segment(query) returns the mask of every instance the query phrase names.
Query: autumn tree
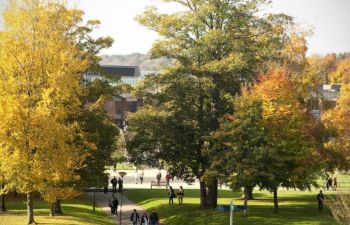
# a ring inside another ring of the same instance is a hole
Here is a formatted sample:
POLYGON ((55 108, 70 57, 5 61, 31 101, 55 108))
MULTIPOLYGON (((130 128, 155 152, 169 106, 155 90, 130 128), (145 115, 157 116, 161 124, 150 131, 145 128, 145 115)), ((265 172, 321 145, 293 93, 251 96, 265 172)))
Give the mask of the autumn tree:
POLYGON ((258 95, 254 95, 251 91, 251 87, 244 87, 242 90, 241 95, 235 97, 233 103, 235 111, 232 115, 228 114, 225 115, 221 122, 220 128, 215 133, 215 137, 218 142, 218 149, 220 149, 221 154, 216 156, 216 160, 212 167, 212 170, 217 170, 220 175, 221 173, 221 179, 226 183, 234 190, 243 189, 244 204, 247 205, 247 201, 253 198, 252 192, 254 187, 259 184, 259 179, 264 173, 266 166, 264 162, 261 159, 265 157, 265 149, 267 142, 265 135, 265 129, 263 126, 263 113, 262 100, 258 95))
POLYGON ((340 91, 340 95, 336 102, 336 106, 333 108, 327 111, 322 115, 322 119, 326 126, 331 132, 332 138, 325 144, 326 148, 332 151, 341 155, 344 160, 339 166, 339 168, 347 170, 349 168, 350 156, 349 158, 350 152, 348 147, 350 143, 349 134, 349 130, 350 124, 348 118, 350 114, 349 104, 350 104, 350 84, 343 84, 340 91))
POLYGON ((138 21, 150 29, 156 31, 162 38, 154 43, 150 53, 153 58, 162 57, 174 58, 175 64, 163 73, 145 81, 145 89, 150 90, 148 94, 149 102, 153 103, 148 108, 155 117, 143 120, 156 123, 146 128, 141 120, 145 115, 143 110, 129 117, 130 133, 128 148, 130 154, 138 160, 139 156, 145 156, 145 161, 148 155, 156 157, 155 161, 163 160, 176 171, 178 176, 187 178, 191 180, 195 177, 200 180, 201 206, 216 206, 217 200, 217 174, 211 172, 210 168, 217 152, 214 148, 212 133, 219 128, 219 121, 226 113, 230 113, 234 110, 231 100, 233 96, 239 92, 242 83, 253 81, 261 64, 265 61, 277 59, 285 45, 284 40, 290 40, 285 28, 293 19, 284 15, 270 15, 263 17, 257 14, 260 8, 266 4, 265 0, 253 1, 199 0, 173 0, 183 6, 184 11, 168 15, 159 13, 155 8, 150 8, 138 17, 138 21), (141 139, 148 139, 148 149, 146 144, 142 144, 141 139), (162 120, 158 121, 152 120, 160 115, 162 120), (149 139, 139 134, 151 134, 149 139))
POLYGON ((262 102, 263 110, 262 115, 266 141, 264 157, 259 162, 265 164, 264 174, 260 174, 260 187, 272 190, 274 194, 274 212, 278 213, 278 207, 277 192, 279 187, 306 189, 310 190, 312 186, 317 186, 317 179, 320 172, 320 157, 315 145, 315 139, 313 135, 313 121, 311 116, 299 101, 299 97, 295 85, 291 80, 287 70, 280 69, 274 69, 267 74, 260 77, 253 94, 260 96, 262 102))
POLYGON ((278 213, 278 204, 277 193, 278 187, 309 189, 315 184, 320 170, 320 158, 315 143, 313 121, 311 117, 300 102, 296 87, 287 71, 282 69, 271 69, 269 73, 260 76, 256 84, 248 88, 243 88, 241 95, 234 99, 235 112, 231 115, 227 114, 221 123, 221 127, 216 133, 221 155, 217 156, 216 164, 212 168, 221 172, 226 182, 234 188, 244 188, 245 205, 251 189, 256 186, 270 190, 274 192, 274 204, 275 212, 278 213))
POLYGON ((79 137, 81 143, 85 143, 83 134, 78 123, 68 120, 69 115, 79 110, 81 105, 79 97, 82 93, 81 73, 87 69, 89 65, 88 59, 84 59, 84 53, 76 45, 77 36, 76 29, 81 20, 82 12, 77 10, 67 10, 63 4, 37 0, 11 1, 4 13, 4 26, 0 36, 0 102, 2 106, 0 110, 1 120, 0 118, 1 169, 6 179, 5 190, 16 187, 16 190, 27 195, 28 224, 34 223, 33 204, 32 192, 37 191, 47 193, 56 188, 62 183, 71 182, 77 179, 75 171, 81 167, 85 157, 81 147, 73 144, 79 137))
POLYGON ((329 74, 331 83, 336 84, 348 84, 350 81, 350 58, 346 58, 338 61, 336 65, 336 68, 329 74))

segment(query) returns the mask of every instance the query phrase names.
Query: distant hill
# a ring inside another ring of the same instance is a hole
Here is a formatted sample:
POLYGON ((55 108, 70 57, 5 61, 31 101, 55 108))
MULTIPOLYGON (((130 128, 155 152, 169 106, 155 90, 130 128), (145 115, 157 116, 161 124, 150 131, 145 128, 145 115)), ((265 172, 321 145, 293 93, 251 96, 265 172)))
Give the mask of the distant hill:
POLYGON ((141 71, 158 71, 169 66, 172 62, 172 60, 167 58, 150 59, 148 55, 137 53, 131 53, 133 54, 125 55, 101 55, 102 59, 101 64, 104 65, 116 65, 135 66, 139 66, 141 71))

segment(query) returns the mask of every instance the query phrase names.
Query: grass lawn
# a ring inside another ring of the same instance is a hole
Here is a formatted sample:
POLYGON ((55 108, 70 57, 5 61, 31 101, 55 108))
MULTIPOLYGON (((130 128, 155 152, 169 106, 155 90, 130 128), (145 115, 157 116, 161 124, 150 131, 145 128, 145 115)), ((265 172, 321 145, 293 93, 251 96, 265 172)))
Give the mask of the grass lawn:
MULTIPOLYGON (((85 196, 82 196, 75 199, 62 202, 62 208, 64 215, 60 216, 50 217, 49 214, 49 205, 45 202, 39 199, 34 199, 34 206, 35 210, 34 212, 35 220, 38 224, 53 225, 60 225, 58 224, 67 225, 110 225, 114 224, 106 214, 102 212, 99 208, 96 208, 96 212, 92 212, 92 201, 85 196)), ((24 196, 20 196, 17 198, 10 196, 6 198, 6 204, 8 212, 0 214, 0 225, 22 225, 26 224, 26 211, 25 198, 24 196)))
MULTIPOLYGON (((329 211, 326 207, 323 213, 319 213, 316 198, 317 192, 285 191, 279 190, 279 198, 280 214, 273 214, 273 197, 271 193, 266 191, 254 191, 255 200, 249 201, 248 204, 249 211, 245 218, 242 212, 234 212, 234 224, 251 225, 334 225, 338 224, 333 219, 329 211)), ((229 216, 228 212, 219 212, 213 209, 206 209, 204 210, 199 208, 199 190, 185 190, 184 205, 181 206, 177 205, 177 199, 174 199, 174 206, 168 206, 167 191, 163 189, 131 189, 124 192, 129 199, 137 203, 150 212, 152 208, 156 208, 162 221, 167 225, 224 225, 229 224, 229 216)), ((239 199, 240 193, 224 190, 219 190, 219 195, 218 204, 229 204, 232 199, 235 204, 243 204, 243 201, 239 199)), ((326 197, 330 192, 325 192, 326 197)))

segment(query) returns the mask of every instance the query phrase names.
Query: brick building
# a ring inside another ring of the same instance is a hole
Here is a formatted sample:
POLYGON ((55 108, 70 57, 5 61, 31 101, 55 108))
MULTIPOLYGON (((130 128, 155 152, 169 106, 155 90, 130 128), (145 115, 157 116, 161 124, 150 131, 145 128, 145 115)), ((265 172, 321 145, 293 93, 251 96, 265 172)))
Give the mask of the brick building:
MULTIPOLYGON (((117 125, 121 128, 126 129, 126 116, 127 112, 136 112, 138 108, 142 106, 143 104, 142 98, 134 96, 130 94, 119 94, 121 95, 113 96, 111 100, 110 100, 105 103, 105 108, 109 116, 114 119, 117 125)), ((102 65, 102 72, 110 76, 115 76, 120 77, 123 83, 133 86, 138 82, 141 78, 140 70, 138 66, 106 66, 102 65)), ((84 74, 84 78, 88 81, 92 81, 95 79, 99 79, 101 78, 100 74, 93 72, 89 72, 84 74)))

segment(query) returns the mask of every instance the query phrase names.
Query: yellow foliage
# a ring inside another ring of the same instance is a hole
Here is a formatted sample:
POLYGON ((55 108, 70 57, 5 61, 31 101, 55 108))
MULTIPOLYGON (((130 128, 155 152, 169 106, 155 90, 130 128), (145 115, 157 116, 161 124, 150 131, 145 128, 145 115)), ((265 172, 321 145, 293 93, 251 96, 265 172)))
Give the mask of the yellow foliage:
POLYGON ((57 201, 55 200, 69 199, 74 198, 80 195, 80 192, 79 192, 72 187, 65 187, 63 188, 48 188, 44 190, 41 194, 41 195, 45 201, 49 202, 47 203, 53 203, 57 201))
POLYGON ((335 132, 335 136, 327 143, 326 142, 326 147, 342 154, 346 158, 350 161, 350 138, 349 134, 350 128, 350 119, 349 121, 350 115, 350 84, 344 84, 341 89, 339 97, 334 108, 328 111, 323 114, 322 118, 327 128, 329 128, 335 132))
POLYGON ((331 72, 329 76, 330 76, 331 83, 336 84, 349 84, 350 80, 350 59, 348 58, 343 60, 342 60, 337 64, 336 69, 332 72, 331 72))
MULTIPOLYGON (((81 104, 79 99, 82 89, 80 78, 82 72, 87 69, 88 62, 82 59, 82 52, 76 46, 76 38, 73 31, 81 20, 82 12, 75 10, 67 10, 63 5, 48 3, 42 0, 12 0, 4 15, 4 28, 0 34, 0 148, 1 161, 0 170, 6 177, 8 187, 15 187, 19 192, 26 193, 34 191, 42 191, 47 194, 54 189, 57 194, 56 184, 72 181, 78 178, 73 171, 81 167, 85 156, 81 151, 81 147, 72 144, 79 132, 79 124, 68 122, 68 116, 78 110, 81 104)), ((71 190, 66 192, 71 196, 71 190)))

